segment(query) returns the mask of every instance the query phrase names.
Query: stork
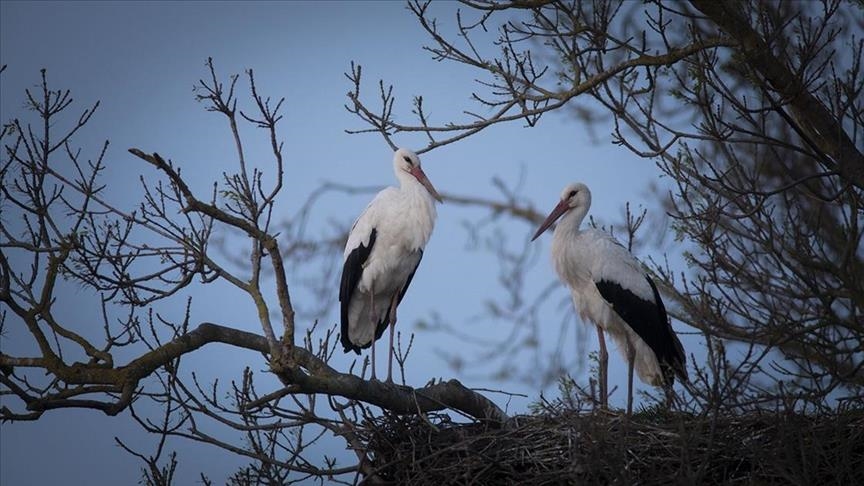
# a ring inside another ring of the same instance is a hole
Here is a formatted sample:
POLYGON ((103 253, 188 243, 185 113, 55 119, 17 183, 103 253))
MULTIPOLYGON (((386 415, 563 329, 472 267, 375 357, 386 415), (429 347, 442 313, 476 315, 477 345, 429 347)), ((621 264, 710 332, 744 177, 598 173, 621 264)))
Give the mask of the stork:
POLYGON ((386 327, 390 327, 387 383, 392 382, 393 339, 398 307, 421 261, 424 249, 432 233, 436 217, 435 199, 440 202, 441 198, 422 169, 419 157, 409 150, 399 149, 394 153, 393 168, 400 187, 388 187, 378 193, 355 222, 350 230, 344 252, 344 262, 339 293, 341 308, 341 341, 345 353, 352 351, 360 355, 360 350, 371 346, 371 378, 375 381, 375 341, 381 337, 386 327))
POLYGON ((599 343, 600 402, 604 406, 608 405, 607 370, 608 360, 604 332, 609 333, 628 362, 628 381, 627 414, 632 414, 633 367, 642 381, 654 386, 663 386, 669 394, 676 375, 683 381, 687 381, 686 358, 682 346, 670 324, 657 287, 630 252, 605 232, 595 229, 580 230, 580 226, 590 207, 591 194, 587 186, 581 183, 570 183, 563 189, 560 200, 533 236, 532 241, 536 239, 556 221, 561 219, 554 231, 552 246, 552 258, 555 269, 560 278, 570 289, 574 305, 584 323, 592 322, 596 327, 599 343))

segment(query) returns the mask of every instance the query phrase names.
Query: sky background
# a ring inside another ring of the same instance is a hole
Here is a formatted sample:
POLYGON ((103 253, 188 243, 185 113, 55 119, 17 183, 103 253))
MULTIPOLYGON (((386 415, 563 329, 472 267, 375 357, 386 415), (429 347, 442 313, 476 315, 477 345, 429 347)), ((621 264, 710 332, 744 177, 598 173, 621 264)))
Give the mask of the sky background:
MULTIPOLYGON (((0 64, 9 65, 0 78, 0 112, 3 122, 28 115, 23 109, 24 90, 38 85, 40 68, 46 68, 50 87, 71 90, 75 102, 71 117, 98 100, 101 107, 75 142, 88 157, 96 157, 104 139, 110 140, 105 177, 109 198, 122 208, 131 209, 141 197, 139 176, 152 177, 154 173, 126 151, 131 147, 158 152, 178 163, 193 188, 203 192, 225 171, 234 171, 235 154, 226 123, 194 100, 193 83, 207 75, 204 60, 211 56, 222 78, 254 68, 258 90, 276 99, 286 97, 279 137, 285 143, 286 177, 278 208, 288 219, 323 181, 371 187, 394 183, 391 150, 378 134, 348 135, 346 129, 367 128, 344 108, 351 85, 344 75, 352 61, 363 64, 366 100, 374 100, 378 78, 394 85, 397 121, 411 122, 411 96, 421 94, 434 122, 461 121, 463 110, 478 108, 469 101, 477 74, 463 67, 434 61, 422 47, 429 40, 402 2, 186 2, 4 2, 0 3, 0 64)), ((538 128, 529 129, 517 124, 502 125, 423 155, 424 170, 440 192, 488 198, 501 196, 490 182, 495 176, 512 185, 521 180, 521 194, 546 213, 554 206, 566 181, 586 182, 593 191, 592 216, 602 221, 619 221, 626 201, 662 215, 650 186, 665 187, 657 167, 610 143, 609 126, 592 134, 576 119, 564 112, 545 117, 538 128)), ((135 484, 140 476, 138 460, 123 451, 113 442, 116 436, 150 454, 152 441, 125 413, 111 419, 98 412, 61 410, 44 414, 38 422, 0 424, 0 483, 10 486, 52 484, 135 484)), ((468 245, 463 222, 481 217, 485 212, 448 204, 439 206, 438 222, 420 268, 399 313, 402 332, 414 331, 414 321, 436 310, 445 320, 477 336, 502 332, 499 323, 477 318, 497 284, 498 270, 495 258, 468 245)), ((421 386, 433 377, 458 378, 471 387, 491 387, 527 394, 526 399, 491 396, 511 413, 525 412, 529 403, 551 388, 491 381, 479 370, 450 371, 436 350, 463 348, 451 337, 419 332, 408 365, 408 385, 421 386)), ((219 285, 193 291, 193 325, 208 320, 260 333, 252 304, 219 285)), ((180 484, 192 484, 200 471, 219 484, 243 462, 219 450, 176 442, 170 445, 180 452, 180 484)), ((211 377, 238 378, 245 363, 260 371, 265 366, 254 354, 222 346, 200 350, 185 365, 211 377)), ((310 216, 309 232, 327 234, 333 223, 349 227, 372 195, 325 195, 310 216)), ((85 329, 100 325, 92 294, 69 286, 58 302, 68 318, 85 329)), ((548 257, 550 237, 537 242, 525 291, 534 296, 556 278, 548 257)), ((270 170, 265 134, 246 125, 241 128, 251 160, 270 170)), ((21 355, 30 350, 24 331, 10 323, 0 343, 3 352, 21 355)), ((505 226, 508 244, 521 248, 536 228, 515 220, 505 226)), ((626 368, 616 353, 610 359, 610 386, 626 387, 626 368)), ((582 330, 569 336, 574 353, 596 348, 596 337, 582 330)), ((443 28, 452 30, 456 5, 444 3, 432 6, 443 28)), ((561 337, 554 305, 542 346, 553 347, 561 337)), ((424 146, 423 138, 396 137, 397 144, 415 149, 424 146)), ((340 348, 331 365, 346 371, 353 356, 343 355, 340 348)), ((249 107, 245 79, 238 81, 240 104, 249 107)), ((182 306, 162 308, 167 316, 182 317, 182 306)), ((662 249, 651 248, 638 257, 662 257, 662 249)), ((585 367, 572 370, 575 379, 587 382, 585 367)), ((683 339, 688 352, 694 351, 695 337, 683 339)), ((664 226, 647 229, 646 236, 664 232, 664 226)), ((304 275, 289 275, 289 283, 302 279, 304 275)), ((335 307, 327 322, 336 323, 335 307)), ((623 405, 623 392, 612 399, 623 405)))

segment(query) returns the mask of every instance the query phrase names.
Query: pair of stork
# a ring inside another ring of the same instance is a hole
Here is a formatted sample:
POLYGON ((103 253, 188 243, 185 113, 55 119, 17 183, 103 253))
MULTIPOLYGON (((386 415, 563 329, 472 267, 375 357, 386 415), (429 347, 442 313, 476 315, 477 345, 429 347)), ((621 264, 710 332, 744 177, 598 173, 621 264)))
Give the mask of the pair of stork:
MULTIPOLYGON (((670 388, 676 375, 683 380, 687 379, 684 351, 668 320, 658 289, 632 255, 609 235, 596 229, 581 230, 580 226, 591 205, 591 193, 583 183, 571 183, 563 189, 560 200, 533 236, 532 241, 560 219, 553 236, 552 251, 553 264, 560 278, 570 289, 574 305, 584 322, 596 325, 599 342, 599 399, 605 407, 607 400, 607 354, 604 334, 608 333, 624 354, 628 364, 628 413, 632 412, 632 385, 634 368, 642 382, 670 388)), ((339 295, 341 306, 341 340, 345 353, 373 346, 371 379, 375 379, 375 343, 390 326, 387 381, 392 382, 393 337, 398 307, 423 257, 423 250, 431 235, 436 217, 435 201, 442 199, 423 171, 418 156, 411 151, 400 149, 394 153, 393 166, 400 188, 388 187, 377 194, 351 228, 344 252, 344 263, 339 295)))

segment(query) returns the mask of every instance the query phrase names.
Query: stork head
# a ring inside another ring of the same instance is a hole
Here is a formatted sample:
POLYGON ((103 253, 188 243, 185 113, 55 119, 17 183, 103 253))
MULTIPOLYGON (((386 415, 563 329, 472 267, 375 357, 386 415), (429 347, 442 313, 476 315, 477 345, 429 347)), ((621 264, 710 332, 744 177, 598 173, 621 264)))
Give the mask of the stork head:
POLYGON ((561 217, 572 210, 579 208, 586 212, 591 203, 591 195, 590 191, 586 185, 582 183, 570 183, 562 190, 560 200, 539 228, 533 237, 532 241, 536 239, 561 217))
POLYGON ((442 203, 442 199, 421 168, 421 163, 418 155, 409 150, 400 148, 394 154, 394 169, 398 179, 402 180, 402 174, 406 173, 414 178, 428 191, 431 196, 442 203))

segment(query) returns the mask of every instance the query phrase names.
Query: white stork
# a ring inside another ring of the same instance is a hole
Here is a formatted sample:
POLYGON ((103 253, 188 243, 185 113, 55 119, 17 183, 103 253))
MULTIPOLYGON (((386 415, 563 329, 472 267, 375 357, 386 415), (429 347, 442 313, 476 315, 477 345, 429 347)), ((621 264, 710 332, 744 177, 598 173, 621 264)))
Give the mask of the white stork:
POLYGON ((607 370, 608 356, 605 343, 604 331, 609 333, 628 362, 628 385, 627 414, 632 413, 632 392, 634 367, 642 381, 654 386, 663 386, 670 391, 676 374, 683 381, 687 381, 686 358, 682 346, 669 322, 663 302, 655 285, 629 251, 606 233, 596 229, 580 230, 580 226, 590 207, 591 194, 587 186, 581 183, 571 183, 564 188, 559 202, 539 228, 531 241, 538 237, 560 218, 560 223, 555 227, 552 245, 552 260, 559 277, 570 289, 574 305, 584 323, 595 323, 599 341, 600 401, 606 407, 607 395, 607 370))
POLYGON ((372 346, 372 380, 376 379, 375 370, 375 341, 380 338, 386 327, 390 325, 390 341, 387 382, 392 382, 393 337, 397 316, 397 307, 403 298, 423 255, 423 250, 432 233, 436 217, 435 199, 440 202, 441 198, 423 171, 418 156, 407 149, 399 149, 394 154, 393 163, 395 175, 400 184, 399 188, 388 187, 378 193, 355 222, 349 234, 344 252, 344 263, 339 292, 341 307, 341 341, 345 352, 353 351, 359 354, 361 349, 372 346))

